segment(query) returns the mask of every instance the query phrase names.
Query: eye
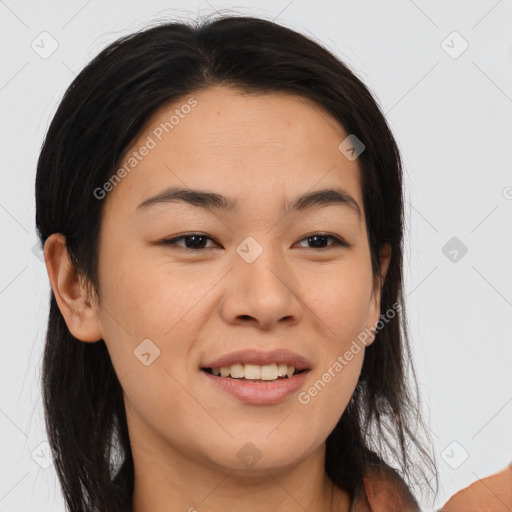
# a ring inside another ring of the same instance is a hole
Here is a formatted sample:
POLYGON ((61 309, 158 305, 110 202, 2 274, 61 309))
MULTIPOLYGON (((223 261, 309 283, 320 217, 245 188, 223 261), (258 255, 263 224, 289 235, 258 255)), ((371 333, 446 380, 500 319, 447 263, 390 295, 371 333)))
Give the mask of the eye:
POLYGON ((193 233, 188 235, 184 235, 170 239, 163 240, 160 244, 167 245, 175 245, 181 247, 185 249, 198 250, 203 250, 205 249, 204 245, 207 240, 213 240, 212 238, 200 233, 193 233), (185 240, 185 244, 184 248, 181 244, 176 243, 181 240, 185 240))
POLYGON ((343 240, 337 237, 332 235, 319 233, 315 233, 304 238, 298 243, 302 243, 305 241, 312 241, 313 245, 314 246, 310 248, 315 248, 328 249, 329 247, 336 246, 349 247, 349 244, 343 240), (335 240, 333 244, 329 244, 326 247, 322 245, 329 239, 335 240))
MULTIPOLYGON (((167 239, 160 242, 163 245, 173 245, 186 250, 199 251, 207 249, 204 245, 209 241, 215 241, 210 237, 200 233, 192 233, 187 235, 183 235, 171 239, 167 239), (184 245, 177 242, 184 241, 184 245)), ((306 247, 304 248, 323 249, 327 249, 334 246, 351 247, 348 243, 338 237, 329 234, 315 233, 302 239, 299 244, 306 242, 311 242, 314 247, 306 247), (335 242, 326 246, 325 243, 330 239, 335 242)))

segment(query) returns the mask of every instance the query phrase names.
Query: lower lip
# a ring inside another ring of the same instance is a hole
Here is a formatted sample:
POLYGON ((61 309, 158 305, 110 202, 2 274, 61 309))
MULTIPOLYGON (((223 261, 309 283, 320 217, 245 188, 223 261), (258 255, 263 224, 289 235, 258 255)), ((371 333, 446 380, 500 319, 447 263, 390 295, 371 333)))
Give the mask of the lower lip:
POLYGON ((262 405, 276 404, 286 399, 302 386, 310 371, 308 370, 291 377, 270 382, 254 383, 241 381, 228 377, 220 377, 204 371, 201 371, 208 379, 221 389, 247 404, 262 405))

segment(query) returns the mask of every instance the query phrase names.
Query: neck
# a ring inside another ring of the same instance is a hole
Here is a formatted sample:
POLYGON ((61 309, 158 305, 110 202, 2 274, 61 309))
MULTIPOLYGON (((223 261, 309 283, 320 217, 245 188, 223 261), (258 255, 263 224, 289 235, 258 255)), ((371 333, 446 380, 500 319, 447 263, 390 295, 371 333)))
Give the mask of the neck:
POLYGON ((168 444, 162 447, 146 436, 131 443, 135 475, 133 499, 133 512, 217 512, 221 510, 243 510, 247 512, 266 512, 270 510, 277 512, 327 512, 331 511, 350 512, 350 497, 348 493, 333 485, 325 472, 325 443, 304 460, 285 468, 266 468, 258 463, 249 471, 243 472, 219 466, 207 459, 197 461, 192 454, 171 449, 168 444))

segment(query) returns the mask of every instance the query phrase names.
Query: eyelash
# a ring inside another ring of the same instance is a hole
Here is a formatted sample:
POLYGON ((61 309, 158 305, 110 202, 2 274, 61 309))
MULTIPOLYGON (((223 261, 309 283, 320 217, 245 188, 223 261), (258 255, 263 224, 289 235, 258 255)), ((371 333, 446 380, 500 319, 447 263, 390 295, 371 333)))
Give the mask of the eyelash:
MULTIPOLYGON (((182 246, 179 246, 176 242, 182 239, 192 238, 196 236, 205 238, 209 240, 214 240, 208 236, 201 233, 190 233, 192 234, 183 235, 170 239, 165 239, 160 242, 161 245, 174 245, 181 250, 197 252, 205 251, 207 248, 194 249, 182 246)), ((317 248, 317 250, 322 251, 328 250, 333 247, 338 246, 349 248, 351 245, 346 242, 342 239, 336 236, 325 233, 314 233, 307 236, 300 240, 301 243, 306 240, 311 239, 318 236, 333 239, 334 243, 327 247, 317 248)), ((314 247, 309 249, 315 249, 314 247)))

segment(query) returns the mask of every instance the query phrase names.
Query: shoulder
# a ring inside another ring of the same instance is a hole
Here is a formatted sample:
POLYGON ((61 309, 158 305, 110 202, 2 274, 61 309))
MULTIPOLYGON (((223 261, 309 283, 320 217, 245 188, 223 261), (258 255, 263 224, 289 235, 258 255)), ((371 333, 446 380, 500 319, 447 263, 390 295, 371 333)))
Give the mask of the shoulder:
POLYGON ((477 481, 453 495, 440 511, 442 512, 465 512, 480 511, 507 512, 512 510, 512 462, 508 467, 497 473, 477 481))
POLYGON ((367 467, 363 476, 363 484, 355 494, 353 506, 350 512, 420 512, 420 507, 404 481, 395 470, 388 466, 380 464, 372 464, 367 467))

